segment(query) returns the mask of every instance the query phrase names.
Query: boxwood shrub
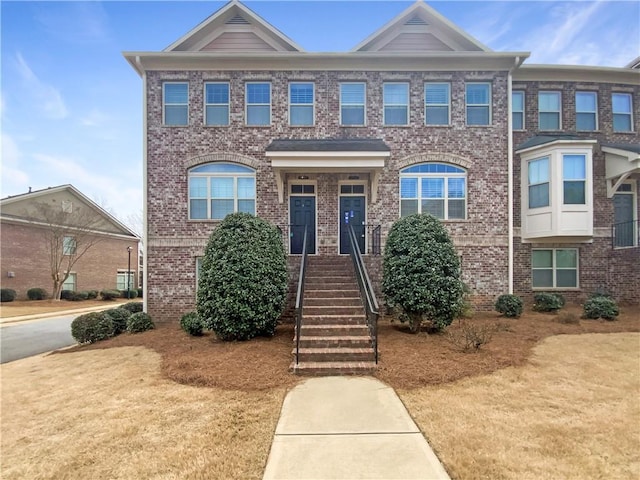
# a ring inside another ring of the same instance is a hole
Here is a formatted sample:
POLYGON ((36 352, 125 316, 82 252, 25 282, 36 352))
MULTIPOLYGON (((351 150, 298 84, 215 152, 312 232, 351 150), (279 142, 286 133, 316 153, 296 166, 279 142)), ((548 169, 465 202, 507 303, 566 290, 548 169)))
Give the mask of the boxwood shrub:
POLYGON ((137 298, 138 294, 137 289, 135 289, 129 290, 129 296, 127 296, 127 291, 126 289, 124 290, 120 290, 121 296, 122 298, 126 298, 133 299, 137 298))
POLYGON ((137 313, 133 313, 127 320, 127 332, 132 333, 137 333, 147 331, 155 328, 154 323, 151 318, 147 313, 143 312, 139 312, 137 313))
POLYGON ((207 329, 213 330, 222 340, 247 340, 257 336, 272 336, 275 332, 277 322, 285 306, 287 290, 287 268, 284 247, 278 230, 265 220, 246 213, 235 213, 227 216, 210 236, 203 259, 197 294, 197 313, 207 329))
POLYGON ((3 289, 0 289, 0 302, 11 302, 15 300, 16 296, 16 291, 12 289, 5 288, 1 288, 3 289))
POLYGON ((132 314, 131 312, 126 309, 122 308, 113 308, 115 309, 110 309, 103 312, 106 315, 110 317, 114 325, 114 335, 117 335, 127 330, 127 321, 132 314))
POLYGON ((100 292, 100 295, 102 299, 106 301, 111 300, 122 297, 121 296, 121 294, 119 290, 109 289, 105 289, 100 292))
POLYGON ((202 336, 204 326, 203 323, 198 316, 196 312, 188 312, 181 317, 180 323, 182 330, 190 335, 195 336, 202 336))
POLYGON ((520 317, 523 311, 523 302, 521 298, 515 295, 509 294, 503 294, 498 297, 495 304, 495 310, 500 313, 506 317, 515 318, 520 317))
POLYGON ((144 311, 143 310, 143 302, 129 302, 127 303, 122 305, 118 308, 123 308, 127 310, 132 313, 136 313, 144 311))
POLYGON ((71 298, 75 292, 72 290, 61 290, 60 297, 61 300, 71 300, 71 298))
POLYGON ((114 334, 114 324, 111 318, 103 312, 93 312, 81 315, 73 320, 71 324, 71 333, 74 339, 79 343, 92 343, 112 337, 114 334))
POLYGON ((606 320, 615 320, 619 313, 619 309, 616 302, 611 297, 597 295, 588 299, 583 306, 584 313, 583 314, 583 318, 590 319, 595 319, 602 318, 606 320))
POLYGON ((565 304, 565 299, 561 294, 557 293, 551 293, 542 292, 534 294, 534 301, 533 310, 541 312, 554 312, 562 308, 565 304))
POLYGON ((45 289, 37 287, 33 288, 30 288, 27 292, 27 298, 30 300, 43 300, 47 298, 47 293, 45 289))
POLYGON ((95 299, 98 297, 99 293, 97 290, 89 290, 88 292, 87 290, 88 298, 89 299, 95 299))
POLYGON ((401 321, 408 319, 412 333, 418 332, 423 321, 431 321, 431 327, 440 330, 448 326, 462 309, 464 287, 461 277, 459 257, 447 232, 439 220, 428 214, 414 214, 397 220, 389 231, 384 254, 382 290, 389 304, 402 310, 401 321))

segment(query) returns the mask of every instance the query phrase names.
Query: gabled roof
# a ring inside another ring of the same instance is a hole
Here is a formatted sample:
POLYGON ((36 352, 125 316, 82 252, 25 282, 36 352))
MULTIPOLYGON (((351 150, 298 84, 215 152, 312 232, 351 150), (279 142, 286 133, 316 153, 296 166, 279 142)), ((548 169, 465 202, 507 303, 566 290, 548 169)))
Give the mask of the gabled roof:
POLYGON ((232 0, 185 35, 166 48, 163 52, 187 51, 191 52, 202 51, 240 52, 257 51, 304 51, 296 43, 237 0, 232 0))
POLYGON ((436 11, 422 0, 418 0, 412 5, 355 47, 351 51, 411 51, 415 52, 440 51, 492 51, 487 47, 469 35, 436 11))
POLYGON ((63 202, 71 202, 69 207, 72 211, 80 205, 90 208, 95 214, 97 219, 92 229, 100 233, 129 237, 139 241, 138 236, 129 228, 70 184, 62 185, 11 196, 0 199, 0 214, 3 220, 19 221, 23 223, 37 223, 42 222, 43 218, 37 218, 37 214, 33 207, 36 202, 44 202, 54 204, 59 204, 63 209, 63 202))

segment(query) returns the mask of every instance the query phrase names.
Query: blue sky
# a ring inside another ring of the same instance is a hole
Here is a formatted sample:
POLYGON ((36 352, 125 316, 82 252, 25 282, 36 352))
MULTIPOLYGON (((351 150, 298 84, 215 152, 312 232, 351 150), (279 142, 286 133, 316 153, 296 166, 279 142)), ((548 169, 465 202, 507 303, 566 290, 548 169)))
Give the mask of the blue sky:
MULTIPOLYGON (((162 1, 49 2, 7 1, 0 2, 1 28, 1 94, 2 176, 0 197, 67 183, 72 184, 126 223, 142 213, 142 97, 141 80, 121 55, 121 51, 159 51, 171 44, 225 4, 217 1, 180 2, 162 1)), ((640 0, 622 1, 574 1, 569 2, 535 1, 436 1, 428 3, 455 24, 495 51, 532 51, 529 63, 623 66, 640 54, 640 0)), ((348 51, 414 2, 388 1, 246 1, 246 5, 308 51, 348 51)))

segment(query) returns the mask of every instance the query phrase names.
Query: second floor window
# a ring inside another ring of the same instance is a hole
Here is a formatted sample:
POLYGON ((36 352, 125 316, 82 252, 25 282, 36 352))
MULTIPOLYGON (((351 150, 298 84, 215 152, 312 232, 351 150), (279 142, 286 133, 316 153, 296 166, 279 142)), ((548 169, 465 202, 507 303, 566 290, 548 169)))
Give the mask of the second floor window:
POLYGON ((524 130, 524 105, 525 91, 512 91, 512 126, 513 130, 524 130))
POLYGON ((268 126, 271 122, 271 84, 267 82, 262 82, 258 83, 246 83, 246 124, 252 126, 268 126))
POLYGON ((586 156, 579 154, 563 154, 563 204, 577 204, 584 205, 586 201, 586 156))
POLYGON ((365 125, 365 106, 366 88, 364 83, 342 83, 340 86, 340 121, 341 125, 350 126, 361 126, 365 125))
POLYGON ((248 167, 227 163, 212 163, 195 167, 189 171, 189 219, 203 219, 222 220, 228 213, 241 212, 255 214, 255 171, 248 167))
POLYGON ((314 83, 291 83, 289 86, 289 115, 290 125, 295 126, 312 126, 314 123, 314 83))
POLYGON ((491 106, 490 84, 486 83, 467 83, 465 87, 466 89, 465 95, 466 101, 466 117, 467 125, 490 125, 491 121, 491 106))
POLYGON ((549 188, 549 157, 544 157, 539 159, 533 160, 528 163, 528 184, 529 208, 535 208, 546 207, 550 205, 549 188))
POLYGON ((385 83, 383 86, 383 98, 384 106, 383 111, 384 125, 388 126, 399 125, 409 125, 409 85, 406 83, 385 83))
POLYGON ((633 129, 632 114, 632 99, 630 94, 624 93, 613 93, 612 96, 613 124, 613 132, 631 132, 633 129))
POLYGON ((183 126, 188 125, 188 103, 189 99, 187 82, 165 82, 163 85, 163 121, 164 125, 173 126, 183 126))
POLYGON ((215 83, 205 83, 205 121, 206 125, 224 126, 229 125, 229 83, 215 83))
POLYGON ((449 83, 425 83, 425 125, 449 125, 450 121, 450 87, 449 83))
POLYGON ((575 98, 576 110, 576 130, 581 131, 593 131, 597 130, 597 94, 594 92, 576 92, 575 98))
POLYGON ((75 238, 72 236, 64 236, 63 239, 63 254, 66 255, 72 255, 76 254, 76 250, 77 246, 75 238))
POLYGON ((539 130, 545 131, 560 130, 561 128, 561 96, 560 92, 544 91, 540 91, 538 98, 539 130))

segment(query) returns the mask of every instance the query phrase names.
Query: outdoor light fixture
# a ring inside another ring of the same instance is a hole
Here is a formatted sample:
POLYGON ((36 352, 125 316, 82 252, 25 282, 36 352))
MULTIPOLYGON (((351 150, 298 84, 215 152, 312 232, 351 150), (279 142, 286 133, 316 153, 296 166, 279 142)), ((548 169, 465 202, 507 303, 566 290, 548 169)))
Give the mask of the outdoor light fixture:
POLYGON ((348 178, 350 180, 356 180, 360 179, 360 176, 358 175, 349 175, 348 178))
POLYGON ((306 180, 310 178, 306 175, 299 175, 297 178, 300 180, 306 180))
POLYGON ((128 245, 127 249, 128 253, 128 259, 127 280, 127 299, 130 299, 130 285, 131 255, 132 247, 128 245))

